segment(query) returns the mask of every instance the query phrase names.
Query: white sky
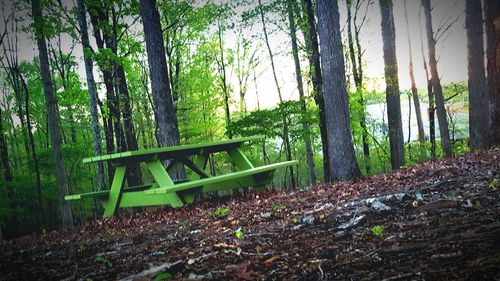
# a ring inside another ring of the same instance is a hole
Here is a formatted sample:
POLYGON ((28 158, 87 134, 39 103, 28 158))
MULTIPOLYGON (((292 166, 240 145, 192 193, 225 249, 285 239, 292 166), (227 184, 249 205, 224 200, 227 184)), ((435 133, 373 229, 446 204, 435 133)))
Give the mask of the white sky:
MULTIPOLYGON (((376 0, 368 8, 367 21, 364 26, 361 35, 361 44, 364 49, 365 75, 368 89, 384 90, 383 72, 384 68, 383 60, 379 5, 376 0)), ((463 14, 451 29, 448 37, 438 42, 437 49, 439 59, 438 67, 444 84, 454 81, 467 81, 467 68, 466 61, 467 53, 463 14)), ((298 99, 290 41, 288 35, 282 31, 274 31, 270 36, 271 46, 276 55, 275 60, 278 79, 281 86, 284 99, 298 99)), ((408 89, 410 85, 408 70, 409 61, 406 28, 404 15, 403 0, 394 0, 394 13, 395 19, 397 55, 399 70, 400 90, 408 89)), ((418 21, 418 15, 420 7, 420 0, 407 0, 416 81, 419 88, 425 88, 426 83, 420 47, 420 33, 418 21)), ((277 103, 278 97, 265 45, 261 42, 261 63, 256 72, 263 74, 257 79, 260 104, 261 108, 271 107, 277 103)), ((432 0, 434 30, 438 29, 440 22, 449 18, 453 19, 464 10, 464 0, 432 0)), ((30 60, 38 53, 34 43, 24 35, 21 34, 19 48, 20 60, 30 60)), ((252 79, 249 79, 246 101, 249 110, 256 109, 256 90, 252 79)), ((82 82, 85 80, 81 46, 77 45, 73 52, 78 59, 82 82)), ((229 31, 225 37, 226 47, 231 48, 235 47, 236 36, 234 31, 229 31)), ((253 34, 262 35, 262 25, 256 19, 254 27, 248 30, 245 34, 253 34)), ((341 28, 344 27, 346 18, 345 1, 339 1, 341 20, 341 28)), ((236 75, 231 75, 234 91, 233 100, 238 104, 236 75)), ((302 72, 306 70, 307 64, 304 60, 302 64, 302 72)), ((269 23, 268 29, 276 30, 274 26, 269 23)), ((3 30, 3 21, 0 21, 0 30, 3 30)), ((138 28, 143 29, 139 22, 138 28)), ((94 36, 90 36, 92 42, 94 36)))

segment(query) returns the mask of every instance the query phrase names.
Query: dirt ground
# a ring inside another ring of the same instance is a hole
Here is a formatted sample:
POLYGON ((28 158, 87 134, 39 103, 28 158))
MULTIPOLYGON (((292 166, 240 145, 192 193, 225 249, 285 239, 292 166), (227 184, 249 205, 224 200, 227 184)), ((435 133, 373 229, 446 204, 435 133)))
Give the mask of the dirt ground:
POLYGON ((484 152, 425 164, 399 171, 358 180, 300 190, 253 192, 210 201, 206 200, 180 209, 161 208, 137 215, 129 215, 91 222, 85 226, 69 231, 52 232, 42 236, 31 236, 5 242, 0 247, 0 280, 111 280, 115 279, 136 280, 191 280, 195 279, 222 280, 500 280, 500 148, 484 152))

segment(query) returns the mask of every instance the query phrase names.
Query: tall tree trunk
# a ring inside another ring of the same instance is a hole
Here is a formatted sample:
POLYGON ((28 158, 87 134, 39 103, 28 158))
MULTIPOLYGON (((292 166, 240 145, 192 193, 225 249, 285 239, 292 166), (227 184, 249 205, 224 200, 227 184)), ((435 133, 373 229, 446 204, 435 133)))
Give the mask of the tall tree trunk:
POLYGON ((414 75, 413 57, 412 50, 412 45, 409 26, 407 10, 407 0, 404 1, 405 17, 407 33, 407 40, 409 48, 409 74, 411 82, 411 88, 414 106, 415 108, 415 113, 417 121, 418 131, 418 136, 419 142, 423 143, 425 140, 425 135, 423 122, 421 110, 420 101, 414 75))
POLYGON ((68 194, 68 186, 65 166, 61 148, 60 129, 57 120, 56 103, 50 75, 49 63, 46 42, 43 30, 43 18, 39 0, 32 0, 32 14, 36 29, 35 28, 35 33, 39 54, 41 73, 44 91, 47 113, 53 151, 55 160, 56 176, 59 189, 59 198, 63 228, 73 228, 73 220, 71 208, 68 202, 64 200, 64 196, 68 194))
POLYGON ((329 158, 325 111, 325 106, 322 87, 322 78, 320 58, 318 38, 312 0, 303 0, 303 7, 304 5, 307 18, 307 25, 308 29, 304 31, 306 46, 310 46, 309 49, 310 57, 309 55, 310 73, 314 91, 314 98, 315 102, 318 106, 319 112, 319 118, 320 122, 319 126, 322 145, 323 161, 324 181, 329 182, 332 180, 330 175, 329 158))
MULTIPOLYGON (((94 152, 96 156, 102 155, 101 137, 98 118, 97 97, 97 91, 93 71, 93 63, 90 55, 89 54, 91 47, 89 41, 88 30, 86 16, 86 12, 83 0, 77 0, 78 14, 78 18, 83 49, 84 62, 87 80, 89 104, 91 117, 91 122, 93 141, 94 152)), ((96 165, 96 171, 98 187, 98 190, 104 190, 105 186, 104 167, 102 162, 98 162, 96 165)))
POLYGON ((435 48, 436 42, 433 31, 432 22, 431 7, 430 0, 421 0, 426 21, 426 29, 428 45, 429 59, 429 64, 431 75, 431 81, 435 98, 437 114, 440 132, 441 144, 445 157, 449 157, 452 156, 452 150, 449 133, 446 109, 445 108, 443 93, 438 70, 437 65, 436 53, 435 48))
MULTIPOLYGON (((305 116, 307 115, 307 108, 304 94, 304 90, 300 62, 297 40, 296 31, 296 25, 293 11, 293 7, 295 0, 287 0, 287 9, 290 28, 290 32, 292 47, 292 52, 294 60, 297 85, 298 90, 300 99, 301 111, 302 115, 305 116)), ((315 185, 317 182, 316 171, 314 161, 313 151, 311 141, 311 135, 309 122, 305 121, 302 124, 304 136, 303 135, 306 151, 307 163, 308 167, 310 183, 311 185, 315 185)))
MULTIPOLYGON (((106 90, 106 103, 108 111, 108 119, 106 122, 108 125, 108 132, 112 135, 106 136, 107 153, 120 152, 126 150, 126 143, 121 124, 121 119, 119 95, 115 89, 115 76, 117 63, 113 61, 108 61, 98 65, 103 75, 103 80, 106 90), (116 139, 116 147, 114 141, 115 137, 116 139)), ((99 3, 92 3, 90 17, 92 23, 97 46, 99 50, 109 49, 114 53, 116 53, 116 47, 109 28, 102 27, 109 24, 108 10, 112 9, 105 4, 99 3)))
POLYGON ((428 104, 429 131, 429 138, 431 145, 431 152, 430 150, 431 159, 434 160, 436 159, 436 153, 435 130, 435 102, 433 89, 432 84, 429 73, 427 62, 425 57, 422 26, 419 22, 420 32, 420 48, 423 61, 423 65, 425 73, 426 80, 427 82, 428 104))
POLYGON ((39 226, 45 227, 45 215, 42 193, 40 167, 36 151, 36 147, 34 138, 31 124, 29 91, 26 83, 20 73, 18 71, 19 78, 25 92, 25 104, 24 102, 26 116, 26 120, 27 130, 29 138, 30 148, 32 158, 35 170, 35 175, 38 206, 40 212, 37 213, 39 221, 39 226))
MULTIPOLYGON (((124 70, 123 65, 117 63, 116 68, 116 76, 115 78, 118 85, 119 98, 123 103, 123 113, 124 129, 124 133, 126 140, 126 144, 127 150, 132 151, 138 150, 137 140, 132 118, 132 111, 130 101, 129 93, 124 70)), ((137 186, 142 184, 141 174, 140 170, 140 166, 137 164, 131 167, 128 173, 127 180, 129 186, 137 186)))
MULTIPOLYGON (((156 7, 156 0, 140 0, 141 16, 143 24, 151 81, 151 86, 155 116, 159 130, 157 136, 158 141, 160 146, 172 146, 179 145, 179 131, 176 125, 176 118, 171 93, 166 59, 159 13, 156 7)), ((179 170, 174 177, 179 178, 184 176, 183 170, 179 170)))
POLYGON ((0 163, 3 168, 3 172, 5 181, 10 183, 13 179, 12 172, 10 167, 7 144, 5 139, 5 135, 3 123, 3 119, 2 115, 3 115, 2 109, 0 106, 0 163))
POLYGON ((405 153, 402 126, 401 108, 398 75, 398 68, 396 54, 396 36, 395 32, 392 0, 380 0, 381 22, 383 42, 384 61, 385 67, 386 97, 390 147, 391 155, 391 163, 392 169, 398 169, 404 165, 405 160, 404 153, 405 153))
MULTIPOLYGON (((226 128, 229 128, 231 122, 231 118, 229 104, 230 95, 227 83, 226 65, 225 64, 224 49, 222 37, 222 33, 220 21, 218 17, 217 21, 217 25, 218 29, 217 29, 219 49, 220 53, 220 57, 219 68, 221 83, 222 90, 224 94, 224 106, 226 122, 226 128)), ((226 132, 228 132, 228 136, 231 140, 233 134, 226 129, 226 132)))
MULTIPOLYGON (((277 90, 280 102, 283 103, 283 99, 275 68, 274 57, 271 47, 269 43, 268 33, 265 20, 263 7, 261 1, 262 0, 258 0, 258 6, 259 12, 261 19, 265 41, 269 56, 274 80, 277 90)), ((291 150, 291 145, 289 137, 289 129, 288 118, 285 113, 283 116, 283 139, 285 144, 286 156, 287 161, 292 161, 291 150)), ((297 186, 293 167, 289 167, 290 171, 290 175, 292 187, 297 186)))
POLYGON ((484 56, 483 31, 482 4, 479 0, 466 0, 466 25, 468 56, 468 79, 469 101, 469 123, 470 145, 471 149, 483 149, 488 147, 489 119, 489 105, 485 73, 484 56))
POLYGON ((353 76, 357 92, 359 96, 358 102, 362 107, 360 119, 360 126, 362 130, 362 144, 366 173, 370 173, 370 153, 368 141, 368 135, 366 123, 365 104, 363 96, 363 73, 361 61, 362 61, 362 52, 360 48, 359 37, 359 33, 357 29, 355 33, 357 45, 358 50, 355 53, 354 44, 352 29, 352 11, 351 13, 352 0, 346 1, 347 9, 348 42, 349 54, 350 60, 351 60, 353 76))
POLYGON ((352 140, 347 95, 344 60, 340 32, 339 13, 337 0, 318 0, 317 5, 318 27, 318 31, 321 44, 321 54, 323 81, 323 90, 325 102, 325 113, 328 138, 328 143, 330 174, 333 180, 344 180, 354 178, 360 176, 360 171, 357 163, 352 140))
POLYGON ((489 97, 491 110, 490 114, 491 134, 491 138, 492 144, 500 145, 500 2, 497 0, 485 0, 486 22, 487 46, 487 70, 489 97))

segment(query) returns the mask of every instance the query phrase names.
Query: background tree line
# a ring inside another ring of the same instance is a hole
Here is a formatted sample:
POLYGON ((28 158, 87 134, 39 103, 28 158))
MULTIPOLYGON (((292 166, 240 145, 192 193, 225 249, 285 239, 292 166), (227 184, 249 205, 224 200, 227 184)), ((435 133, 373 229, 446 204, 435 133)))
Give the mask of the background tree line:
MULTIPOLYGON (((429 160, 497 145, 500 141, 500 5, 496 0, 465 0, 464 14, 434 19, 431 0, 422 0, 420 11, 405 10, 409 65, 397 65, 394 13, 392 0, 299 0, 219 1, 91 0, 62 1, 58 0, 15 0, 2 2, 0 77, 0 169, 0 225, 4 236, 11 237, 63 227, 70 228, 98 214, 99 202, 87 201, 69 206, 63 199, 65 194, 106 188, 114 172, 113 167, 100 164, 93 166, 82 164, 81 159, 87 156, 263 134, 265 141, 247 148, 254 162, 261 164, 299 158, 301 165, 277 173, 274 188, 305 186, 379 173, 429 160), (466 23, 469 81, 441 85, 436 43, 443 40, 463 15, 466 23), (361 35, 368 18, 368 10, 376 6, 380 9, 380 27, 383 45, 385 92, 367 90, 365 46, 361 35), (261 103, 270 93, 261 83, 267 72, 278 101, 274 107, 261 108, 261 103), (292 60, 295 98, 288 90, 283 72, 283 56, 292 60), (401 104, 411 108, 407 114, 416 116, 418 131, 417 141, 412 141, 410 123, 403 124, 401 104), (422 62, 427 79, 427 88, 417 89, 413 66, 422 62), (398 67, 407 68, 412 87, 406 91, 399 88, 398 67), (463 134, 454 113, 468 112, 468 138, 456 137, 463 134), (372 104, 383 104, 386 111, 382 120, 375 120, 366 109, 372 104), (421 20, 420 33, 408 24, 408 13, 418 13, 421 20), (30 41, 37 50, 27 58, 20 50, 30 41), (247 104, 251 94, 256 101, 256 109, 250 110, 247 104), (415 51, 421 51, 423 62, 413 61, 415 51), (412 49, 412 42, 421 46, 420 50, 412 49), (422 104, 428 104, 428 112, 424 112, 422 104), (436 118, 439 134, 436 138, 436 118), (408 135, 402 134, 408 125, 408 135)), ((137 165, 127 180, 128 185, 137 185, 153 179, 137 165)), ((230 166, 222 165, 223 154, 208 160, 211 172, 232 170, 230 166)), ((178 169, 175 176, 182 179, 186 172, 178 169)))

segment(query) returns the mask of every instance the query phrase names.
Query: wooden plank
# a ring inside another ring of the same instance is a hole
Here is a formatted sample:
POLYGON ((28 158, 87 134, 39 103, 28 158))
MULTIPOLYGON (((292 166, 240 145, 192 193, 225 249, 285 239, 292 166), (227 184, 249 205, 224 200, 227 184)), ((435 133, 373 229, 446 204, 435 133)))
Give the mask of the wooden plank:
POLYGON ((184 205, 180 200, 177 194, 174 192, 158 195, 153 196, 147 195, 142 191, 137 191, 135 192, 129 192, 123 193, 120 203, 120 208, 135 207, 160 206, 165 205, 169 205, 174 208, 181 207, 184 205))
POLYGON ((76 200, 78 200, 83 198, 94 197, 108 197, 110 192, 109 190, 105 190, 103 191, 99 191, 84 193, 80 194, 68 195, 63 198, 67 201, 76 200))
POLYGON ((115 212, 119 203, 121 195, 121 190, 123 186, 125 179, 126 166, 118 166, 116 168, 111 188, 109 194, 108 200, 104 204, 105 210, 104 217, 108 217, 112 216, 115 212))
POLYGON ((103 161, 110 161, 118 163, 145 161, 151 160, 155 158, 166 159, 174 158, 184 156, 194 155, 207 153, 208 154, 222 151, 241 146, 242 143, 262 139, 261 135, 252 137, 242 138, 196 144, 192 144, 151 149, 125 152, 107 155, 92 157, 83 159, 83 163, 91 163, 103 161))
POLYGON ((176 191, 186 190, 192 188, 204 186, 209 185, 214 185, 222 182, 226 182, 234 180, 239 180, 254 175, 284 167, 298 164, 298 160, 293 160, 295 161, 290 161, 263 166, 251 169, 218 176, 202 179, 191 181, 185 183, 177 184, 173 187, 152 189, 144 191, 147 194, 161 194, 176 191))
POLYGON ((255 168, 246 156, 241 149, 242 148, 237 147, 228 151, 228 153, 232 161, 240 171, 243 170, 247 170, 255 168))
MULTIPOLYGON (((149 170, 153 176, 156 182, 159 186, 159 188, 151 189, 149 190, 154 190, 162 188, 165 189, 173 188, 175 184, 168 174, 163 166, 162 162, 159 160, 153 160, 155 161, 147 162, 147 166, 149 170)), ((163 192, 166 193, 164 197, 166 201, 161 202, 167 202, 173 207, 180 207, 184 205, 184 204, 177 194, 174 192, 163 192)), ((136 197, 131 197, 134 198, 136 197)), ((136 202, 138 201, 133 201, 136 202)))

